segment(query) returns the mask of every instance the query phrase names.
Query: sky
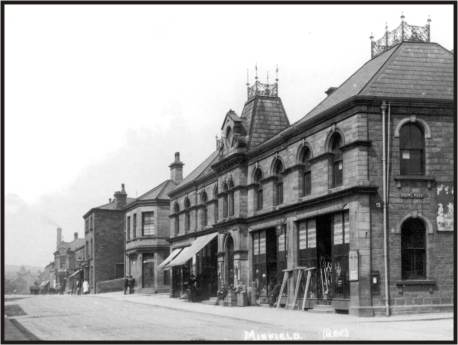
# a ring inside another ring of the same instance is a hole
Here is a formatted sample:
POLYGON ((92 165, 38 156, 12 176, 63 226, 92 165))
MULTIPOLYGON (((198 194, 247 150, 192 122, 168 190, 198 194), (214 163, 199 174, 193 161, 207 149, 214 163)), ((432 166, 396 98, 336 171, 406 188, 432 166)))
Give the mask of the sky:
POLYGON ((84 237, 83 216, 90 208, 107 203, 123 182, 130 197, 139 196, 169 177, 169 166, 176 151, 181 152, 185 176, 214 150, 225 114, 231 109, 240 114, 246 99, 246 77, 252 83, 256 64, 260 80, 273 79, 278 64, 279 92, 291 123, 300 119, 325 97, 324 91, 341 83, 370 58, 370 34, 377 39, 383 35, 386 23, 391 31, 399 25, 402 12, 408 24, 424 25, 431 16, 431 40, 453 50, 453 7, 446 5, 5 5, 5 264, 44 266, 52 260, 56 244, 56 227, 62 227, 64 240, 71 241, 75 232, 84 237))

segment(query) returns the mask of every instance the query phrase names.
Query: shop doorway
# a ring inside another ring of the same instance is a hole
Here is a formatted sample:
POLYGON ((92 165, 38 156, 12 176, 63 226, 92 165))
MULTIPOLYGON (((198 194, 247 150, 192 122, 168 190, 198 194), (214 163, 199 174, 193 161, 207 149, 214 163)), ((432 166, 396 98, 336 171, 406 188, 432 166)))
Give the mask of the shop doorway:
POLYGON ((145 253, 144 255, 143 253, 142 272, 142 287, 145 288, 153 288, 154 286, 154 254, 152 253, 145 253))
POLYGON ((274 228, 253 232, 253 273, 254 285, 261 303, 267 303, 269 294, 279 280, 282 272, 281 270, 284 263, 279 261, 278 254, 277 232, 275 228, 274 228))
POLYGON ((231 235, 227 235, 225 243, 225 279, 227 286, 232 287, 234 286, 234 243, 231 235))
POLYGON ((326 303, 332 299, 332 222, 332 217, 328 215, 316 217, 316 230, 317 246, 316 250, 317 258, 317 285, 316 289, 317 293, 317 299, 322 303, 326 303))
POLYGON ((199 298, 204 300, 217 295, 217 281, 218 277, 217 266, 217 238, 214 238, 211 242, 202 249, 196 256, 196 279, 197 281, 199 298))

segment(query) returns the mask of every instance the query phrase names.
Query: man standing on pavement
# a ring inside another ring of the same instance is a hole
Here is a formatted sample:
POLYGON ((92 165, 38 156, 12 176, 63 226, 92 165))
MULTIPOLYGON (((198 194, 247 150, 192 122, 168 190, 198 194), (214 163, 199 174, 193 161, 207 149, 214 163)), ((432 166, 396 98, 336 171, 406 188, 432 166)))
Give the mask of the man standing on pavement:
POLYGON ((129 277, 127 274, 124 278, 124 295, 126 295, 129 288, 129 277))

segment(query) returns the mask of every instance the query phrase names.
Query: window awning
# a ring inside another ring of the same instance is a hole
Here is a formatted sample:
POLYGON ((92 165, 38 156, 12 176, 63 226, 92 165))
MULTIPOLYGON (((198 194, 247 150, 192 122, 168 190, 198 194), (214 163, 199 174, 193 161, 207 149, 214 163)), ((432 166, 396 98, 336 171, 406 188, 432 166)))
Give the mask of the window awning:
POLYGON ((160 264, 158 266, 159 269, 162 269, 176 257, 183 249, 184 248, 175 248, 166 259, 160 264))
POLYGON ((174 259, 168 264, 168 267, 172 267, 176 266, 183 265, 197 253, 206 246, 209 242, 215 238, 219 234, 216 232, 210 234, 198 237, 192 244, 191 246, 184 248, 182 252, 174 259))

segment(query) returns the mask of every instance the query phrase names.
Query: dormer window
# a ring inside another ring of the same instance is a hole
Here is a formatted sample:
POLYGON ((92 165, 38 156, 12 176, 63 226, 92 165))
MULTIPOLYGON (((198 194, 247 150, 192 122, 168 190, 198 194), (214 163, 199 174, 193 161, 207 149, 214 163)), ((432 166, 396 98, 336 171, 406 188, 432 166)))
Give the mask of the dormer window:
POLYGON ((226 129, 226 136, 225 134, 226 142, 226 146, 228 147, 232 147, 233 141, 232 139, 233 135, 232 130, 230 126, 229 125, 226 129))

